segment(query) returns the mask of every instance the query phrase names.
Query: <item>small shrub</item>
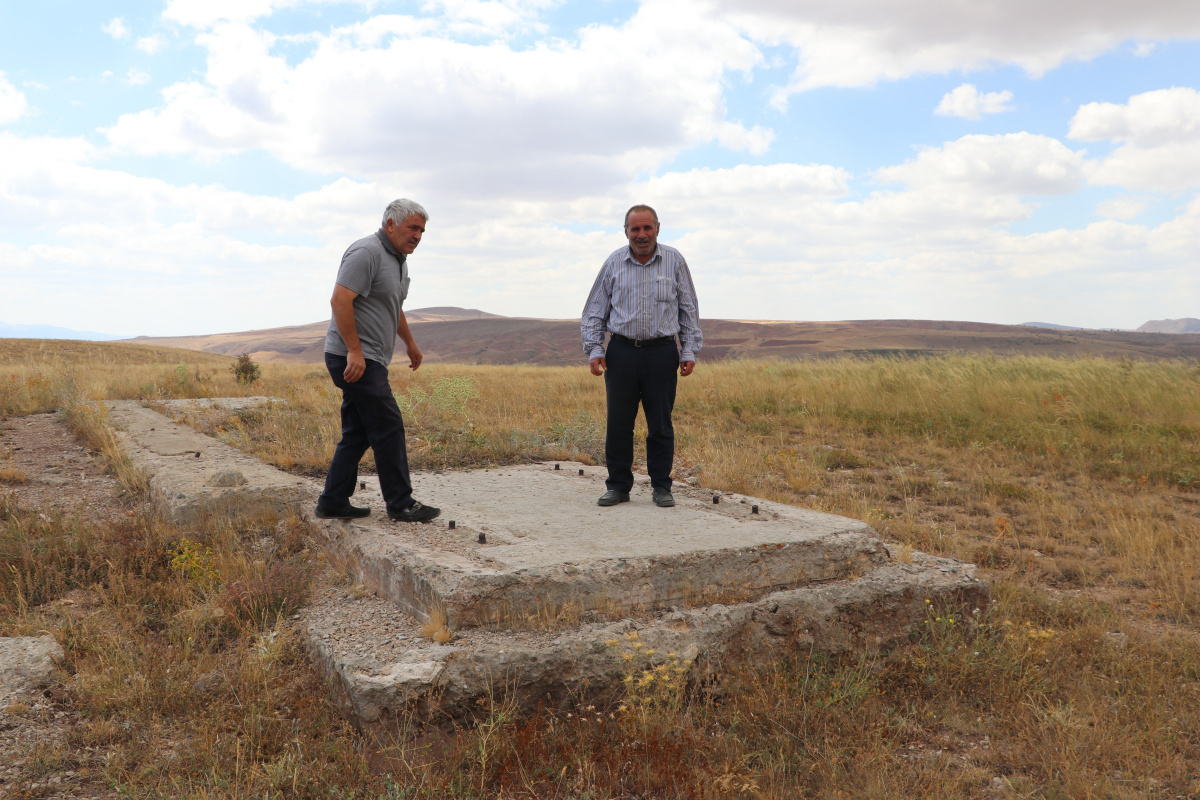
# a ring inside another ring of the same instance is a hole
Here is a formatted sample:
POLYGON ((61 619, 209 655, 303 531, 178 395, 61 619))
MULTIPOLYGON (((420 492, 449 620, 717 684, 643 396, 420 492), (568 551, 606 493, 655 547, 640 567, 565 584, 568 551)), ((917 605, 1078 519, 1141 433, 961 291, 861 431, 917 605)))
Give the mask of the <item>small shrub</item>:
POLYGON ((834 449, 826 452, 821 460, 823 466, 828 470, 845 469, 856 469, 864 467, 868 465, 866 460, 852 452, 840 449, 834 449))
POLYGON ((258 381, 260 377, 260 367, 250 358, 249 354, 243 353, 237 359, 230 369, 239 385, 251 385, 258 381))

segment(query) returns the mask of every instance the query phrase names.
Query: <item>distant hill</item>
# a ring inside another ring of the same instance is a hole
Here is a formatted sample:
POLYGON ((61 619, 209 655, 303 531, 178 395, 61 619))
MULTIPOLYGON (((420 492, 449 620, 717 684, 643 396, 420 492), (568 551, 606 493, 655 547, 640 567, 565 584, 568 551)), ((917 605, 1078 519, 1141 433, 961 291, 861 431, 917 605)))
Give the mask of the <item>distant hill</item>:
POLYGON ((87 331, 81 331, 55 326, 35 324, 8 324, 0 321, 0 338, 68 339, 73 340, 100 341, 116 340, 122 338, 116 335, 87 331))
MULTIPOLYGON (((323 320, 305 325, 222 334, 176 337, 138 337, 126 341, 233 355, 250 354, 256 361, 273 362, 322 363, 324 342, 329 321, 323 320)), ((406 318, 412 324, 458 320, 482 320, 501 318, 496 315, 478 310, 452 307, 432 307, 406 311, 406 318)))
POLYGON ((1200 319, 1192 318, 1153 320, 1145 323, 1136 330, 1141 332, 1174 334, 1191 333, 1200 333, 1200 319))
POLYGON ((1020 326, 1052 329, 1059 330, 1085 330, 1085 328, 1076 327, 1044 322, 1026 322, 1021 324, 1020 326))
MULTIPOLYGON (((775 322, 702 319, 705 343, 699 357, 702 362, 730 358, 824 358, 842 356, 901 356, 961 352, 1119 357, 1138 359, 1183 358, 1200 359, 1200 334, 1171 335, 1129 331, 1103 331, 1006 325, 960 321, 882 320, 822 322, 775 322)), ((583 365, 584 359, 579 340, 579 321, 505 317, 473 310, 442 307, 405 312, 427 361, 498 364, 583 365)), ((235 355, 247 353, 260 362, 322 363, 326 321, 307 325, 205 336, 161 338, 140 337, 132 342, 235 355)), ((397 342, 397 359, 404 347, 397 342)))

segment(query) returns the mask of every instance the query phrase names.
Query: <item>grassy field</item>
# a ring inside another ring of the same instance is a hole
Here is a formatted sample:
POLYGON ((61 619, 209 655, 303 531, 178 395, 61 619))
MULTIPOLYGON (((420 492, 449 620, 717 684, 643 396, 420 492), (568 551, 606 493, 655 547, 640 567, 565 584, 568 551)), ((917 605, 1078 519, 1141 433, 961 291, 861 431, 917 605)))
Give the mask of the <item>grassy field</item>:
MULTIPOLYGON (((499 697, 478 728, 460 731, 435 757, 413 744, 372 752, 333 715, 303 657, 289 614, 323 564, 302 523, 285 520, 201 530, 176 530, 138 509, 121 525, 52 517, 5 500, 0 549, 0 636, 49 628, 66 648, 74 703, 87 723, 77 744, 107 781, 134 796, 495 798, 1200 797, 1200 370, 1192 363, 962 356, 930 359, 704 363, 681 384, 676 413, 677 478, 868 520, 893 543, 978 563, 992 583, 996 604, 971 637, 959 622, 932 609, 924 632, 909 646, 877 658, 838 663, 798 653, 770 669, 729 673, 710 687, 681 686, 631 670, 631 692, 621 706, 517 720, 499 697), (55 609, 59 597, 83 590, 103 610, 81 622, 55 609), (215 673, 233 677, 205 689, 215 673)), ((256 385, 237 384, 227 359, 193 352, 81 343, 43 345, 0 340, 0 417, 58 409, 103 450, 103 420, 88 404, 95 399, 271 395, 288 401, 265 409, 192 415, 189 423, 286 469, 320 475, 338 438, 337 394, 322 370, 267 363, 256 385)), ((393 384, 409 421, 410 457, 417 468, 453 468, 541 459, 603 460, 603 383, 580 368, 429 365, 416 374, 397 368, 393 384)), ((66 751, 44 754, 47 770, 83 757, 66 751)))

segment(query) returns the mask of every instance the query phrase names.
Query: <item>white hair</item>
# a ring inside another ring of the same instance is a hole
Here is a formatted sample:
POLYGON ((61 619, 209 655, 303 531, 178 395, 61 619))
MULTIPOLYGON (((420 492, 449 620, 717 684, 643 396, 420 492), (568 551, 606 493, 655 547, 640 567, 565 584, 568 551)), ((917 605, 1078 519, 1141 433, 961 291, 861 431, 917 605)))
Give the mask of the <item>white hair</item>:
POLYGON ((428 223, 429 217, 428 212, 418 203, 412 200, 400 198, 391 202, 385 210, 381 225, 385 227, 389 218, 397 225, 401 224, 411 216, 416 214, 428 223))

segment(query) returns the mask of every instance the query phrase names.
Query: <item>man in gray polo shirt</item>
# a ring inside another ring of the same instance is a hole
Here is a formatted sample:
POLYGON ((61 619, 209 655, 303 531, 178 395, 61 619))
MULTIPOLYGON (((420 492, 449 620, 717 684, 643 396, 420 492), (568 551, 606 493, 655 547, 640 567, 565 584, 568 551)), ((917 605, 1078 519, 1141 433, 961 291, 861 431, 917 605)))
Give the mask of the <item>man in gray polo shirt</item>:
POLYGON ((344 393, 341 408, 342 437, 336 449, 315 514, 322 518, 355 518, 369 516, 370 508, 352 506, 349 500, 357 485, 359 463, 367 448, 372 448, 381 489, 390 519, 409 522, 424 522, 439 516, 440 509, 419 503, 412 496, 402 416, 387 379, 396 336, 405 342, 410 369, 417 370, 424 359, 413 338, 402 308, 410 284, 406 260, 419 244, 428 218, 426 210, 413 200, 401 199, 392 202, 385 211, 381 230, 352 244, 343 255, 331 301, 332 315, 324 347, 326 365, 335 384, 344 393))

